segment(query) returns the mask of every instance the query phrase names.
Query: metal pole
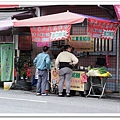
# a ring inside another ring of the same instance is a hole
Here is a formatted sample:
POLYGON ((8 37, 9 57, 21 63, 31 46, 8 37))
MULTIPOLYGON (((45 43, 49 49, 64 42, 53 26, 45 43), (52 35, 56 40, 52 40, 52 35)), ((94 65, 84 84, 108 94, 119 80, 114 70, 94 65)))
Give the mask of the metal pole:
POLYGON ((117 63, 116 66, 117 64, 116 69, 116 91, 118 91, 118 86, 119 74, 119 27, 118 25, 117 38, 117 61, 116 61, 117 63))
MULTIPOLYGON (((16 62, 18 62, 19 53, 18 52, 19 52, 18 47, 18 35, 15 35, 13 34, 14 47, 14 58, 17 57, 17 61, 16 62), (15 49, 17 51, 17 56, 15 56, 15 49)), ((14 79, 15 84, 16 83, 18 79, 18 75, 17 74, 16 79, 14 79)), ((14 62, 14 66, 15 68, 15 60, 14 62)), ((17 69, 16 68, 16 70, 17 70, 17 69)))
POLYGON ((36 8, 37 12, 37 16, 40 17, 41 16, 41 12, 40 7, 38 7, 36 8))

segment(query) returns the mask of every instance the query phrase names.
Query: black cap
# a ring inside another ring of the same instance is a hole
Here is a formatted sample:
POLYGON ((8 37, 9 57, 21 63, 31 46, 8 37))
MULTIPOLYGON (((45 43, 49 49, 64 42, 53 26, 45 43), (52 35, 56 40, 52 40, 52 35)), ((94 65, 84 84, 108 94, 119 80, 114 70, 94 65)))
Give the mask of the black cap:
POLYGON ((66 51, 69 47, 70 48, 72 47, 69 45, 65 45, 64 48, 66 51))
POLYGON ((50 49, 49 48, 48 46, 44 46, 43 49, 44 52, 46 52, 50 49))

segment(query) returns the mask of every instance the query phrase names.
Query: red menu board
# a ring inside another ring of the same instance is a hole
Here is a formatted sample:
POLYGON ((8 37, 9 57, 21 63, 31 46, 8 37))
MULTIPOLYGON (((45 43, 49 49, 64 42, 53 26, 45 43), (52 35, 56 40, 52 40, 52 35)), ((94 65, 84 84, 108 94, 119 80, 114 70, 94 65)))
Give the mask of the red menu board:
POLYGON ((50 42, 58 40, 65 40, 69 38, 70 37, 70 33, 71 25, 69 25, 65 24, 65 25, 48 26, 44 26, 38 27, 34 26, 36 27, 30 27, 32 37, 32 41, 35 42, 50 42))

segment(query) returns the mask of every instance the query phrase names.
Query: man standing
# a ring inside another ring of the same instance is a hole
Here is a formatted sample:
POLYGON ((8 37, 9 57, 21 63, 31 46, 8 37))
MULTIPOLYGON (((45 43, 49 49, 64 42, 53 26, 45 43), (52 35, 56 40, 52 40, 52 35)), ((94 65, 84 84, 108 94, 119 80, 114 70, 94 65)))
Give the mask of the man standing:
POLYGON ((62 97, 63 95, 62 96, 63 89, 64 81, 66 81, 66 97, 70 97, 70 85, 72 77, 72 69, 73 65, 77 64, 78 63, 78 59, 75 55, 71 53, 71 49, 72 49, 70 45, 65 45, 64 47, 64 51, 59 54, 56 59, 55 63, 55 67, 57 70, 59 65, 59 75, 60 79, 58 87, 59 91, 59 95, 57 96, 62 97))
POLYGON ((50 67, 50 57, 48 53, 49 49, 49 47, 45 46, 43 48, 43 52, 38 54, 34 60, 33 62, 36 67, 37 70, 38 68, 38 79, 36 89, 36 95, 47 95, 46 92, 46 88, 47 82, 48 74, 50 67))

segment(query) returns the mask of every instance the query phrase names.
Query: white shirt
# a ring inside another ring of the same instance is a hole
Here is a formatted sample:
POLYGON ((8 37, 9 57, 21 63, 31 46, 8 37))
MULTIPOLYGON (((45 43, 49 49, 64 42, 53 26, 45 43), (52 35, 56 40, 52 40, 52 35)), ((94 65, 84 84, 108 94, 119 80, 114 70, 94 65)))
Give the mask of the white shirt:
POLYGON ((55 63, 55 68, 57 68, 58 70, 59 62, 70 62, 68 63, 72 62, 73 64, 74 65, 78 63, 78 58, 73 54, 67 51, 64 51, 60 53, 57 57, 55 63))

